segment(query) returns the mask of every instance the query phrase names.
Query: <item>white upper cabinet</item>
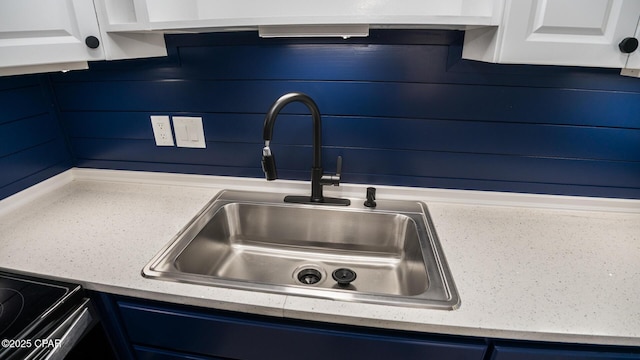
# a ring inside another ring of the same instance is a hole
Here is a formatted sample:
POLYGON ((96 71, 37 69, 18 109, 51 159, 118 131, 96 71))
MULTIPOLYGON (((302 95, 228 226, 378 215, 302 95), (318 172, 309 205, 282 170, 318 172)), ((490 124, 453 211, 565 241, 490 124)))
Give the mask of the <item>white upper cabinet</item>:
MULTIPOLYGON (((623 68, 627 67, 640 68, 640 56, 637 49, 629 54, 621 51, 619 44, 626 38, 638 38, 638 25, 640 18, 640 0, 506 0, 502 24, 497 28, 476 29, 466 32, 462 58, 492 62, 507 63, 585 66, 623 68)), ((634 40, 628 40, 632 45, 634 40)))
POLYGON ((93 4, 90 0, 8 0, 0 2, 0 75, 87 68, 87 61, 94 60, 100 60, 105 58, 93 4))
POLYGON ((87 61, 152 57, 167 55, 163 34, 170 32, 194 32, 259 30, 260 36, 366 36, 371 28, 433 28, 466 30, 462 58, 491 62, 508 63, 607 67, 622 68, 626 75, 640 76, 640 50, 633 49, 640 35, 640 0, 324 0, 320 1, 298 0, 0 0, 0 75, 67 70, 87 68, 87 61), (620 42, 628 39, 626 51, 621 50, 620 42))
POLYGON ((1 0, 0 5, 0 76, 32 73, 86 69, 89 61, 159 56, 167 55, 162 33, 154 34, 110 34, 100 30, 93 1, 89 0, 1 0))
POLYGON ((227 30, 246 28, 254 29, 261 26, 330 25, 353 25, 394 26, 403 27, 433 25, 437 27, 463 27, 469 25, 497 25, 500 18, 503 0, 345 0, 302 1, 298 0, 102 0, 95 0, 99 14, 101 24, 109 31, 174 30, 206 31, 227 30))
MULTIPOLYGON (((627 62, 626 67, 630 69, 636 69, 635 74, 629 74, 640 78, 640 48, 629 54, 629 57, 627 62)), ((640 41, 640 18, 639 20, 636 29, 634 37, 636 40, 640 41)))

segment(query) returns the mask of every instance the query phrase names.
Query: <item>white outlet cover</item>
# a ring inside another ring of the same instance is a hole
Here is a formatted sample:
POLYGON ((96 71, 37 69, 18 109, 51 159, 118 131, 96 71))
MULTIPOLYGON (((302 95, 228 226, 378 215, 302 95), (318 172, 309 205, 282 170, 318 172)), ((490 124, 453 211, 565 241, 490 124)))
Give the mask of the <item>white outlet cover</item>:
POLYGON ((169 116, 150 116, 153 131, 155 140, 157 146, 174 146, 173 134, 172 132, 171 125, 169 120, 169 116))
POLYGON ((202 118, 200 117, 195 117, 173 116, 172 118, 176 139, 176 143, 178 147, 202 148, 206 148, 206 144, 203 127, 202 118))

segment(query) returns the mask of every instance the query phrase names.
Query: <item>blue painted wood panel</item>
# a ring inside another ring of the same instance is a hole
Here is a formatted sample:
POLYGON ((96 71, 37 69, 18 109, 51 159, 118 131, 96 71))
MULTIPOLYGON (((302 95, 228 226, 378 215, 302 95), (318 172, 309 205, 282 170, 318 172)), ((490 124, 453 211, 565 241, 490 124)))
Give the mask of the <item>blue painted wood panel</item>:
POLYGON ((368 359, 449 359, 480 360, 484 358, 487 346, 482 340, 406 332, 400 332, 276 319, 258 316, 235 314, 203 309, 169 307, 165 305, 156 306, 121 301, 117 309, 130 341, 135 346, 155 347, 177 352, 233 359, 368 359), (172 329, 182 329, 178 333, 172 329))
POLYGON ((13 154, 61 137, 62 133, 59 125, 57 121, 53 121, 49 113, 43 114, 25 118, 21 120, 6 123, 0 126, 0 158, 13 154))
MULTIPOLYGON (((287 92, 305 92, 314 99, 323 115, 416 118, 579 125, 636 128, 640 128, 640 89, 638 93, 599 92, 582 90, 484 86, 469 86, 442 84, 294 81, 214 81, 194 80, 154 80, 150 81, 79 82, 56 84, 56 91, 62 111, 115 111, 252 113, 265 114, 273 101, 287 92)), ((308 113, 303 105, 291 104, 285 111, 293 113, 308 113)))
MULTIPOLYGON (((467 121, 454 121, 427 119, 355 117, 351 116, 323 116, 323 145, 333 147, 438 151, 447 152, 530 156, 561 158, 627 161, 633 162, 640 158, 640 129, 627 129, 584 126, 580 127, 561 125, 467 121), (398 145, 398 139, 402 139, 402 143, 398 145)), ((148 123, 150 114, 145 112, 68 112, 66 116, 72 137, 80 139, 92 138, 153 140, 153 133, 148 123)), ((264 114, 201 113, 192 115, 202 116, 206 141, 231 142, 263 144, 261 128, 264 120, 264 114)), ((278 124, 274 130, 274 144, 301 145, 311 145, 312 123, 307 115, 283 115, 278 118, 278 124)))
MULTIPOLYGON (((337 154, 344 157, 344 181, 368 183, 593 196, 640 198, 640 103, 640 81, 619 76, 615 70, 566 67, 497 65, 460 60, 461 33, 456 31, 373 31, 371 38, 343 40, 321 39, 259 39, 255 33, 167 35, 170 57, 159 59, 92 63, 91 70, 51 76, 59 109, 78 166, 261 177, 260 158, 262 123, 267 109, 278 96, 291 91, 306 92, 316 100, 323 116, 324 168, 332 170, 337 154), (156 148, 149 123, 149 115, 183 115, 203 117, 208 149, 156 148)), ((273 144, 281 178, 307 179, 310 162, 311 125, 306 108, 298 104, 287 105, 275 128, 273 144)))
POLYGON ((207 357, 195 356, 190 354, 182 353, 160 349, 141 346, 133 346, 133 349, 138 360, 226 360, 221 358, 207 357))
POLYGON ((12 155, 0 158, 0 170, 0 199, 4 198, 70 168, 71 164, 68 151, 63 140, 60 138, 41 145, 36 146, 12 155))
POLYGON ((522 343, 520 347, 516 347, 507 345, 496 345, 490 360, 623 360, 640 359, 640 349, 629 347, 605 347, 573 346, 575 347, 568 346, 564 347, 560 346, 548 346, 532 344, 527 347, 527 343, 522 343))
POLYGON ((3 77, 0 83, 0 90, 6 90, 15 89, 34 86, 40 86, 40 81, 37 77, 33 76, 11 76, 9 77, 3 77))
POLYGON ((0 200, 70 168, 72 164, 71 156, 60 124, 53 109, 48 82, 44 77, 34 76, 0 77, 0 200))
MULTIPOLYGON (((534 157, 522 157, 486 154, 445 153, 424 151, 342 148, 329 147, 324 149, 323 160, 325 171, 333 168, 338 155, 343 156, 343 181, 349 182, 351 173, 374 175, 394 174, 398 176, 414 176, 487 180, 498 178, 502 180, 515 182, 566 183, 582 185, 626 187, 632 188, 637 185, 640 168, 640 163, 534 157), (549 170, 541 173, 540 168, 549 170), (520 167, 519 171, 511 170, 520 167)), ((207 150, 188 148, 162 147, 149 152, 155 145, 154 140, 136 140, 74 139, 72 143, 74 152, 78 158, 135 162, 198 164, 213 164, 221 166, 247 168, 260 166, 262 144, 215 142, 207 142, 207 150)), ((298 146, 273 144, 272 149, 279 170, 295 170, 303 172, 311 167, 312 151, 311 146, 298 146)))
POLYGON ((44 100, 41 87, 39 86, 31 86, 21 88, 0 90, 0 108, 2 111, 0 114, 0 124, 23 118, 47 113, 50 109, 48 105, 44 100))

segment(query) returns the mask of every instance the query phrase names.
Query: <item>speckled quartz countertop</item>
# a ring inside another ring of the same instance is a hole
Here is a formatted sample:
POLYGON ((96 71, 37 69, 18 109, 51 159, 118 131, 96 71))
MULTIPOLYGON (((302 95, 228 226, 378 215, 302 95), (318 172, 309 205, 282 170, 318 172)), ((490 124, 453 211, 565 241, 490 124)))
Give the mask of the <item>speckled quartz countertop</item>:
MULTIPOLYGON (((89 289, 124 295, 216 308, 296 318, 438 333, 517 339, 640 346, 640 201, 584 198, 391 187, 378 186, 378 198, 412 199, 426 202, 461 297, 461 307, 453 311, 434 310, 355 303, 202 286, 143 278, 140 271, 206 203, 222 189, 233 189, 305 194, 309 191, 309 183, 288 181, 266 182, 260 179, 233 178, 101 170, 73 169, 0 202, 0 269, 79 283, 89 289)), ((332 196, 364 197, 364 185, 345 184, 338 188, 326 188, 326 194, 332 196)))

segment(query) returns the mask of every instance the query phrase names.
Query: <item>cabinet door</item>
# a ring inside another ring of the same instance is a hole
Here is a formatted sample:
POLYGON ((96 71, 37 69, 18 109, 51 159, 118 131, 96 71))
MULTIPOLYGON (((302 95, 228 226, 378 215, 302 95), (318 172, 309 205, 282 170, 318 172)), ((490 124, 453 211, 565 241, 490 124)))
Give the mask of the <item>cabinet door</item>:
POLYGON ((628 56, 618 49, 619 42, 626 37, 633 36, 640 16, 640 1, 634 0, 510 0, 506 5, 500 62, 515 63, 610 67, 623 68, 626 64, 628 56))
POLYGON ((181 309, 163 306, 157 307, 121 301, 117 305, 124 329, 138 356, 145 350, 150 359, 165 359, 155 352, 147 349, 162 349, 166 352, 188 354, 202 358, 245 359, 322 359, 343 360, 395 359, 412 360, 434 359, 479 360, 484 359, 487 345, 480 340, 340 326, 239 314, 224 313, 213 310, 193 308, 181 309))
POLYGON ((162 349, 151 348, 140 346, 133 346, 133 350, 135 354, 136 360, 225 360, 221 358, 203 357, 195 355, 183 353, 169 351, 162 349))
MULTIPOLYGON (((101 45, 94 49, 86 45, 85 38, 92 36, 99 40, 100 36, 93 2, 86 0, 21 0, 17 1, 0 1, 0 68, 37 66, 55 64, 68 64, 69 69, 86 67, 86 61, 104 59, 104 54, 101 45)), ((66 69, 63 65, 58 69, 66 69)))
POLYGON ((556 345, 554 349, 515 347, 504 345, 496 345, 491 356, 491 360, 590 360, 636 360, 640 359, 640 349, 630 350, 626 351, 618 349, 592 349, 588 350, 576 349, 558 349, 556 345))
MULTIPOLYGON (((632 69, 636 69, 640 72, 640 48, 629 54, 629 58, 626 65, 626 68, 632 69)), ((638 40, 640 40, 640 17, 639 19, 636 28, 635 34, 633 37, 638 40)), ((638 74, 637 77, 640 77, 640 74, 638 74)))

